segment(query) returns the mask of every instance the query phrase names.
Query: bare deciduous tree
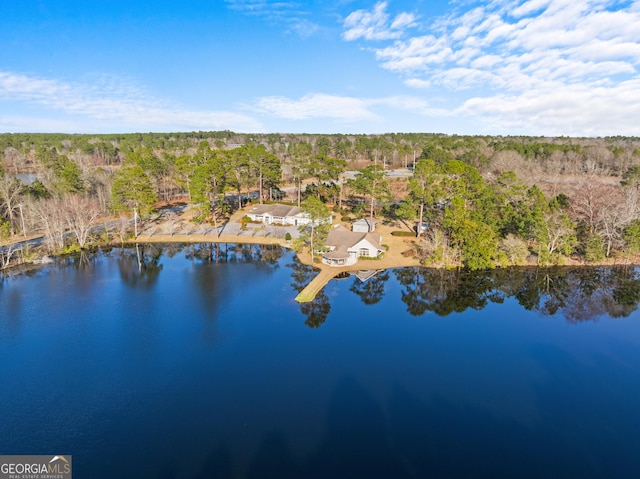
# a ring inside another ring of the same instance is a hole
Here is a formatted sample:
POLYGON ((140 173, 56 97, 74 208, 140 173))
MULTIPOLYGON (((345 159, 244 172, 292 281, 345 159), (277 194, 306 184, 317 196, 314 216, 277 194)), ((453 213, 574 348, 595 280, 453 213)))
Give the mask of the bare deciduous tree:
POLYGON ((564 153, 560 151, 553 151, 546 159, 544 163, 544 167, 546 175, 559 176, 564 172, 566 164, 566 158, 564 153))
POLYGON ((120 241, 122 246, 124 246, 125 241, 132 236, 131 219, 125 216, 120 216, 120 218, 112 223, 111 234, 113 234, 113 237, 117 237, 120 241))
POLYGON ((588 228, 591 233, 595 232, 597 222, 600 210, 603 206, 603 199, 606 189, 604 185, 600 184, 594 179, 589 179, 581 183, 572 201, 572 209, 577 219, 581 220, 588 228))
POLYGON ((9 219, 11 230, 11 235, 15 234, 16 215, 19 208, 20 198, 24 190, 23 184, 17 179, 11 176, 1 175, 0 178, 0 200, 3 213, 9 219))
POLYGON ((27 168, 29 160, 27 154, 13 147, 7 146, 2 154, 2 162, 6 168, 10 168, 16 173, 27 168))
POLYGON ((516 171, 525 160, 517 151, 507 150, 496 152, 494 156, 492 157, 490 165, 492 170, 499 174, 509 171, 516 171))
POLYGON ((584 149, 584 172, 588 174, 607 175, 613 165, 612 161, 614 157, 613 153, 607 148, 603 146, 589 146, 584 149))
POLYGON ((499 246, 499 250, 505 254, 510 264, 516 265, 525 263, 528 255, 529 255, 529 251, 527 243, 523 239, 512 234, 508 234, 505 238, 502 239, 499 246))
POLYGON ((550 255, 558 251, 564 254, 568 254, 575 244, 575 230, 573 225, 567 215, 560 212, 554 212, 545 216, 545 220, 547 227, 547 250, 550 255))
POLYGON ((8 244, 0 249, 0 269, 2 269, 10 266, 11 260, 13 256, 21 250, 21 249, 14 244, 8 244))
POLYGON ((74 236, 80 248, 84 248, 92 228, 96 225, 98 219, 100 214, 100 207, 97 200, 88 196, 72 195, 67 195, 61 199, 62 214, 70 231, 74 236))
POLYGON ((638 191, 632 188, 623 189, 616 186, 601 184, 593 177, 592 179, 582 182, 572 202, 572 208, 576 218, 584 223, 590 234, 598 234, 604 242, 605 254, 609 256, 613 248, 617 246, 622 240, 622 230, 638 215, 638 191))
POLYGON ((52 197, 54 198, 42 199, 34 202, 33 212, 40 224, 42 228, 47 246, 50 252, 54 252, 62 250, 65 245, 65 231, 67 223, 62 210, 61 198, 52 197))

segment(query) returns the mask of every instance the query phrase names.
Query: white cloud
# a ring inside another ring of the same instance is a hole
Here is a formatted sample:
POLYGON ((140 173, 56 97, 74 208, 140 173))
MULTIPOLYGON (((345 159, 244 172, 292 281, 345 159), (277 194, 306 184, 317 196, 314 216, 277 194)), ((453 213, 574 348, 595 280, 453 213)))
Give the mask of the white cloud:
POLYGON ((431 77, 433 80, 447 87, 451 90, 464 90, 472 88, 481 83, 495 82, 499 81, 494 73, 471 68, 455 67, 447 70, 441 74, 437 74, 431 77))
POLYGON ((301 120, 315 118, 331 118, 340 120, 353 121, 377 119, 376 115, 369 110, 367 101, 351 97, 315 93, 306 95, 298 100, 277 96, 259 98, 254 108, 260 112, 274 115, 281 118, 296 120, 301 120))
MULTIPOLYGON (((248 116, 228 111, 195 111, 168 104, 149 97, 137 87, 119 79, 103 77, 90 84, 76 83, 67 83, 52 79, 37 78, 10 72, 0 72, 0 101, 23 102, 34 108, 43 108, 47 111, 56 113, 57 119, 48 123, 43 119, 40 126, 51 125, 48 131, 69 131, 73 132, 86 131, 94 125, 102 125, 113 131, 119 131, 136 129, 140 131, 158 130, 213 129, 231 129, 241 131, 260 131, 264 129, 261 124, 248 116), (60 118, 61 113, 68 116, 64 119, 60 118)), ((25 117, 8 114, 5 108, 5 114, 0 114, 0 125, 5 125, 5 130, 17 131, 25 123, 19 119, 25 117)), ((37 127, 42 130, 48 129, 37 127)))
POLYGON ((404 81, 404 83, 408 86, 413 88, 422 89, 426 89, 431 88, 432 84, 432 82, 431 81, 415 78, 410 78, 404 81))
POLYGON ((398 14, 391 24, 390 27, 391 30, 400 30, 411 27, 415 25, 416 18, 414 14, 409 13, 405 12, 401 12, 403 13, 398 14))
POLYGON ((443 110, 434 108, 423 98, 402 95, 374 98, 356 98, 352 97, 319 93, 305 95, 297 100, 284 97, 266 97, 258 99, 253 109, 261 113, 271 115, 290 120, 332 119, 338 121, 351 124, 369 122, 381 123, 387 114, 410 113, 422 116, 445 116, 450 114, 443 110))
MULTIPOLYGON (((64 132, 75 133, 79 131, 77 123, 70 121, 40 117, 32 117, 20 115, 6 115, 0 115, 0 131, 12 133, 35 132, 43 132, 47 133, 54 132, 64 132)), ((85 129, 84 132, 90 133, 99 132, 99 130, 85 129)))
POLYGON ((268 22, 275 25, 287 25, 286 31, 288 34, 292 32, 304 39, 309 37, 321 29, 318 25, 310 20, 311 13, 298 2, 275 1, 261 0, 224 0, 228 7, 233 10, 239 11, 245 14, 260 17, 264 19, 268 22))
POLYGON ((490 115, 494 125, 501 125, 501 133, 512 128, 531 132, 550 131, 559 134, 606 131, 617 130, 619 134, 640 134, 640 95, 628 87, 640 81, 640 2, 612 0, 496 0, 479 6, 466 7, 462 1, 449 15, 416 26, 424 32, 418 36, 407 37, 389 28, 386 2, 378 3, 372 12, 357 10, 350 15, 352 23, 345 22, 343 36, 347 40, 359 39, 385 41, 373 50, 382 67, 399 74, 406 85, 414 88, 447 90, 466 93, 448 96, 448 109, 458 115, 490 115))
POLYGON ((227 5, 232 9, 244 12, 246 13, 272 17, 282 15, 286 12, 298 11, 300 4, 296 2, 277 2, 266 0, 224 0, 227 5))
POLYGON ((413 13, 404 12, 400 13, 392 21, 386 10, 388 5, 387 1, 377 2, 372 11, 362 10, 357 10, 348 15, 344 22, 344 29, 343 38, 348 41, 356 40, 362 38, 369 40, 384 40, 393 39, 401 37, 406 29, 415 26, 416 22, 416 17, 413 13))
POLYGON ((481 118, 493 131, 536 132, 540 134, 561 134, 575 136, 599 136, 627 134, 636 136, 640 134, 640 128, 634 120, 640 117, 640 79, 620 83, 613 88, 601 87, 594 88, 583 85, 573 85, 555 89, 551 83, 544 91, 527 92, 516 95, 499 94, 494 96, 476 97, 465 102, 456 112, 459 116, 481 118))
POLYGON ((301 19, 290 22, 290 29, 303 39, 310 37, 319 30, 319 26, 316 24, 305 19, 301 19))
POLYGON ((377 106, 383 106, 396 111, 413 113, 423 117, 428 117, 451 116, 449 111, 432 107, 430 103, 424 99, 419 97, 402 95, 398 95, 396 96, 386 97, 366 100, 368 104, 374 107, 377 106))
POLYGON ((496 55, 489 54, 485 55, 480 55, 475 58, 470 62, 470 67, 481 70, 482 69, 489 69, 502 62, 502 57, 496 55))
POLYGON ((523 17, 547 7, 550 1, 551 0, 531 0, 529 1, 523 2, 523 4, 513 9, 510 13, 511 17, 518 18, 523 17))
POLYGON ((446 62, 451 59, 453 55, 453 51, 445 40, 437 38, 434 36, 428 35, 413 38, 407 41, 400 41, 389 47, 376 50, 376 57, 383 61, 383 66, 390 70, 404 72, 409 72, 423 70, 434 64, 441 64, 446 62))

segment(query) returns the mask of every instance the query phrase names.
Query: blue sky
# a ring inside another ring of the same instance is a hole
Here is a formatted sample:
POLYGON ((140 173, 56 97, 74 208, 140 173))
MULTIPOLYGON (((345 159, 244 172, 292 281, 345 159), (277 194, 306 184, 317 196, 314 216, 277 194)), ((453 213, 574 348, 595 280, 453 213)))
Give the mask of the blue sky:
POLYGON ((131 0, 24 0, 0 2, 0 132, 45 132, 100 133, 147 131, 233 130, 239 132, 346 133, 425 132, 460 134, 579 136, 640 135, 640 0, 499 0, 484 2, 465 0, 312 1, 220 0, 141 1, 131 0))

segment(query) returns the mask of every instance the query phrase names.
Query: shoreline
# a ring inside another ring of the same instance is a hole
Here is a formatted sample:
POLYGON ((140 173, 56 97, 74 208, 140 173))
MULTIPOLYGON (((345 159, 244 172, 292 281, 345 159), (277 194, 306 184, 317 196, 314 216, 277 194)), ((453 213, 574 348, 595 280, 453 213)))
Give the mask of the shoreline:
MULTIPOLYGON (((315 297, 331 279, 344 272, 365 270, 372 269, 379 270, 403 267, 422 266, 417 258, 403 256, 396 248, 395 254, 390 251, 385 252, 382 259, 360 259, 355 265, 335 267, 320 263, 312 263, 310 255, 306 252, 294 252, 301 263, 315 267, 318 272, 310 282, 295 298, 300 303, 313 301, 315 297)), ((291 250, 286 240, 256 236, 233 235, 224 233, 219 236, 215 234, 208 235, 202 234, 176 234, 172 235, 168 234, 140 235, 133 241, 137 244, 168 243, 219 243, 242 244, 277 245, 291 250)), ((403 243, 407 241, 405 237, 403 243)))
MULTIPOLYGON (((453 269, 461 267, 460 265, 425 265, 416 257, 403 254, 409 248, 415 245, 417 238, 395 237, 389 235, 393 240, 384 242, 389 248, 381 259, 360 259, 355 265, 336 267, 320 263, 313 263, 308 252, 294 252, 302 264, 313 266, 317 273, 299 294, 294 298, 297 302, 304 303, 313 301, 318 293, 334 278, 344 272, 367 270, 382 270, 409 267, 422 267, 444 269, 453 269)), ((224 233, 219 236, 215 234, 166 234, 140 235, 134 240, 134 244, 173 243, 218 243, 241 244, 277 245, 293 251, 291 247, 286 240, 271 237, 257 236, 233 235, 224 233)), ((615 258, 611 261, 594 263, 571 261, 563 265, 541 265, 534 263, 507 266, 502 268, 521 267, 525 268, 536 267, 592 267, 639 266, 639 263, 628 258, 620 263, 619 258, 615 258)))
MULTIPOLYGON (((320 263, 312 263, 310 255, 306 251, 295 252, 286 240, 272 237, 223 234, 219 236, 215 234, 164 234, 140 235, 136 238, 131 238, 123 243, 119 241, 95 244, 91 248, 100 248, 106 246, 130 246, 138 244, 196 244, 201 243, 271 245, 277 245, 294 252, 301 263, 312 267, 318 272, 295 298, 297 302, 304 303, 313 301, 318 293, 333 279, 342 273, 355 271, 374 270, 381 270, 410 267, 419 267, 439 269, 454 269, 462 267, 456 264, 442 265, 429 265, 421 263, 417 257, 404 255, 400 248, 407 248, 415 244, 417 238, 397 237, 392 237, 394 241, 386 241, 385 244, 391 243, 396 247, 385 252, 384 257, 379 259, 361 259, 355 265, 335 267, 320 263)), ((535 263, 531 263, 519 265, 497 266, 496 269, 517 268, 549 268, 558 267, 563 268, 640 266, 640 257, 628 258, 617 257, 606 261, 591 263, 569 259, 566 264, 556 265, 542 265, 535 263)), ((38 266, 38 262, 26 261, 0 268, 1 273, 26 265, 38 266)), ((52 254, 54 258, 65 254, 52 254)))
MULTIPOLYGON (((383 244, 388 248, 381 259, 361 259, 354 265, 337 267, 326 265, 322 263, 313 263, 309 253, 305 251, 295 252, 300 262, 306 265, 313 266, 317 273, 307 286, 294 298, 299 302, 309 302, 313 300, 318 292, 334 277, 344 272, 364 270, 380 270, 403 267, 422 266, 420 261, 411 254, 406 254, 415 247, 416 238, 391 236, 391 231, 398 230, 396 226, 380 225, 375 229, 383 236, 383 244)), ((282 238, 274 236, 263 236, 258 229, 252 234, 231 234, 222 232, 219 236, 215 233, 203 234, 199 233, 189 234, 181 233, 189 230, 192 226, 192 213, 188 210, 183 212, 172 225, 178 232, 156 232, 163 222, 156 222, 148 227, 154 230, 154 234, 141 234, 133 240, 135 244, 148 243, 223 243, 277 245, 291 249, 290 242, 282 238)), ((238 223, 247 213, 246 207, 235 212, 229 219, 226 224, 238 223)), ((350 227, 339 220, 333 223, 350 227)))
MULTIPOLYGON (((392 236, 391 231, 408 230, 406 226, 396 224, 390 225, 381 224, 375 229, 383 236, 383 244, 388 248, 381 259, 361 259, 354 265, 337 267, 319 263, 313 263, 309 253, 303 250, 295 253, 302 264, 313 266, 317 273, 313 278, 295 298, 300 303, 313 301, 315 297, 331 279, 345 272, 365 270, 382 270, 407 267, 424 267, 442 269, 453 269, 463 267, 459 264, 426 265, 413 255, 418 237, 392 236)), ((205 233, 191 232, 193 224, 190 212, 184 211, 171 221, 155 219, 150 222, 156 227, 169 226, 176 228, 170 231, 154 232, 150 234, 141 234, 124 242, 130 244, 154 244, 181 243, 185 244, 206 243, 250 244, 259 245, 277 245, 292 250, 290 242, 281 237, 261 235, 257 229, 253 234, 205 233)), ((640 257, 616 257, 593 264, 567 257, 567 263, 562 265, 542 265, 532 262, 520 265, 512 265, 496 268, 521 267, 543 267, 564 266, 568 267, 629 266, 640 266, 640 257)), ((226 224, 237 222, 247 213, 244 207, 231 216, 226 224)), ((11 265, 0 270, 10 270, 11 265)), ((348 226, 337 220, 334 224, 341 224, 348 226)), ((104 243, 114 245, 116 242, 104 243)), ((25 261, 22 265, 30 263, 25 261)))

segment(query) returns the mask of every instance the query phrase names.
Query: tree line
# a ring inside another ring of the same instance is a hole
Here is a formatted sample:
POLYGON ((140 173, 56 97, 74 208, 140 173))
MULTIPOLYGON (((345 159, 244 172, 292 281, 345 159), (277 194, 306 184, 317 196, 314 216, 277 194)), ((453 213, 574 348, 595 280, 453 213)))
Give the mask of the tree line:
POLYGON ((507 265, 542 264, 564 264, 569 256, 577 256, 589 262, 600 262, 616 254, 634 256, 640 252, 640 222, 639 183, 634 169, 630 170, 619 184, 602 184, 587 176, 579 180, 579 186, 573 196, 561 193, 548 198, 536 184, 528 185, 513 172, 507 171, 487 181, 475 167, 453 159, 441 165, 430 159, 423 158, 418 161, 413 177, 409 181, 409 193, 397 210, 398 216, 430 223, 424 238, 419 244, 420 253, 429 264, 455 264, 459 262, 471 269, 484 269, 507 265))
POLYGON ((430 158, 440 162, 456 159, 473 165, 483 173, 496 168, 514 171, 522 176, 518 170, 552 174, 572 174, 589 173, 621 175, 640 158, 640 139, 633 137, 571 138, 466 136, 425 133, 400 133, 373 135, 317 134, 245 134, 228 131, 208 132, 104 134, 97 135, 77 134, 0 134, 0 149, 5 167, 15 172, 38 168, 37 151, 43 148, 54 148, 79 163, 91 162, 96 165, 116 165, 124 161, 129 153, 141 147, 149 148, 158 154, 168 154, 176 157, 193 153, 204 140, 214 149, 229 149, 249 143, 262 144, 284 164, 291 157, 308 154, 338 158, 352 163, 367 162, 393 168, 410 166, 426 150, 430 158))
POLYGON ((147 215, 160 203, 185 198, 197 211, 196 220, 217 226, 246 201, 281 200, 286 185, 290 201, 301 206, 305 198, 315 198, 343 215, 370 216, 429 225, 426 232, 417 227, 417 254, 430 264, 462 264, 473 270, 534 261, 541 264, 560 263, 572 255, 595 263, 619 254, 636 255, 640 247, 640 227, 637 195, 640 190, 640 138, 590 138, 481 137, 432 134, 339 135, 247 134, 220 132, 120 134, 108 135, 0 134, 2 166, 0 173, 0 235, 3 239, 42 233, 51 252, 86 247, 94 234, 125 239, 132 214, 147 215), (414 172, 410 180, 389 180, 384 171, 392 168, 408 168, 414 172), (94 225, 110 217, 110 228, 97 233, 94 225), (30 174, 37 178, 31 182, 23 182, 15 175, 30 174), (345 170, 356 170, 355 178, 343 180, 345 170))

